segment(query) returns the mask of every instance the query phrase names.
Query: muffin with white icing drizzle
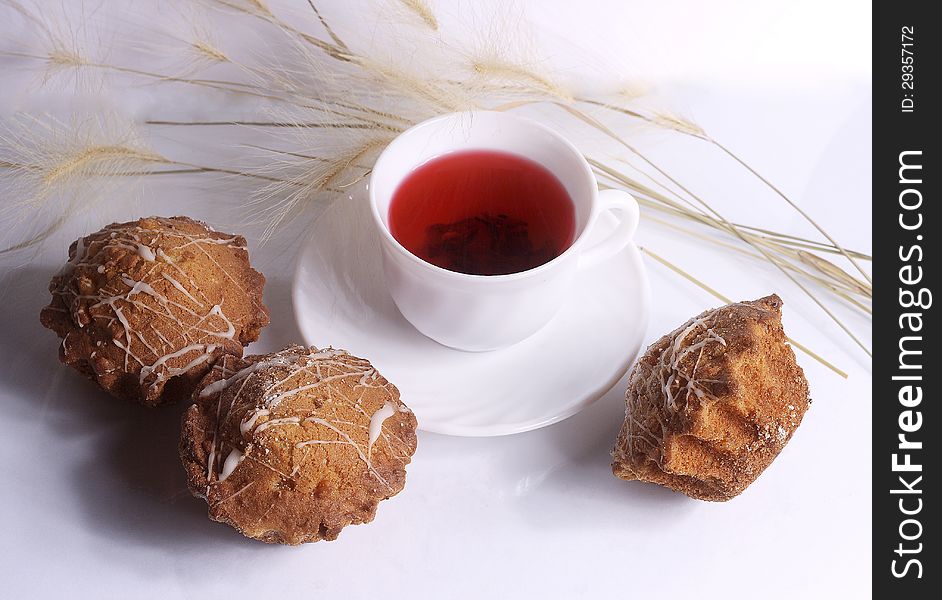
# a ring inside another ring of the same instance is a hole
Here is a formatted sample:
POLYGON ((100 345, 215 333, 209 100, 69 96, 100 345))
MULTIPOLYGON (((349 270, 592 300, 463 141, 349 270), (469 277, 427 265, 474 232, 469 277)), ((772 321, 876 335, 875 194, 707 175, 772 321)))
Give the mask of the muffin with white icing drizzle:
POLYGON ((704 312, 654 343, 635 365, 628 379, 626 417, 613 452, 613 472, 619 478, 657 483, 701 500, 726 501, 743 492, 771 463, 794 434, 810 404, 808 384, 785 335, 781 321, 781 300, 776 294, 754 301, 736 303, 704 312))
POLYGON ((260 329, 269 323, 269 313, 261 301, 265 277, 250 267, 245 238, 215 231, 203 223, 184 217, 151 217, 128 223, 112 224, 71 244, 68 262, 50 283, 51 303, 40 314, 42 324, 61 337, 60 360, 90 378, 113 395, 152 407, 186 397, 222 354, 242 355, 243 347, 258 338, 260 329))
POLYGON ((210 518, 231 525, 246 536, 270 543, 295 544, 335 539, 344 526, 372 521, 380 501, 389 498, 404 488, 407 465, 416 448, 416 418, 400 400, 398 390, 375 370, 369 362, 340 350, 292 346, 272 354, 240 358, 229 356, 219 360, 194 393, 195 403, 184 416, 179 450, 192 494, 207 499, 210 518))

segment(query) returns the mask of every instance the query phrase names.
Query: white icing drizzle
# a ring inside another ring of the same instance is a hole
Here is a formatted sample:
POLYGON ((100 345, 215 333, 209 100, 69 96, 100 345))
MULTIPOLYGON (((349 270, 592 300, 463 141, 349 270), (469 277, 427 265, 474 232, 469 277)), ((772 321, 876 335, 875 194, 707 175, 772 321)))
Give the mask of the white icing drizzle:
POLYGON ((218 478, 219 481, 224 481, 237 467, 245 459, 245 455, 237 448, 233 448, 228 455, 224 462, 218 478))
POLYGON ((289 424, 296 425, 301 423, 301 419, 298 417, 285 417, 283 418, 271 419, 257 426, 253 432, 255 434, 260 433, 271 427, 285 425, 289 424))
POLYGON ((350 374, 338 374, 321 379, 314 383, 301 386, 276 394, 266 396, 266 404, 270 407, 275 407, 279 404, 286 398, 302 393, 309 390, 318 388, 329 382, 342 380, 348 378, 350 374))
POLYGON ((696 373, 703 350, 708 343, 718 343, 725 347, 726 341, 714 332, 712 328, 707 326, 705 318, 693 318, 684 330, 676 335, 671 346, 662 353, 661 358, 662 371, 666 369, 667 377, 662 378, 661 389, 667 409, 676 412, 680 407, 679 403, 682 398, 684 402, 692 394, 702 399, 706 394, 697 383, 696 373), (691 374, 687 376, 680 371, 679 366, 686 357, 695 352, 699 353, 691 374), (706 336, 699 341, 684 347, 683 343, 686 338, 701 327, 706 330, 706 336), (681 378, 686 378, 686 384, 680 388, 673 385, 681 378), (686 392, 681 395, 680 390, 686 392))
MULTIPOLYGON (((203 306, 203 303, 196 299, 181 283, 166 272, 162 272, 161 275, 164 279, 171 283, 171 285, 186 296, 190 300, 199 306, 203 306)), ((161 250, 161 255, 164 256, 162 252, 161 250)))
POLYGON ((195 351, 202 351, 199 355, 193 359, 183 367, 167 367, 164 372, 158 373, 157 377, 159 381, 168 378, 187 372, 192 368, 207 361, 211 358, 217 347, 215 344, 205 344, 199 343, 189 345, 174 352, 159 357, 154 363, 142 367, 139 377, 140 382, 143 383, 147 377, 159 369, 168 361, 174 358, 180 357, 195 351))
POLYGON ((86 237, 81 237, 76 240, 76 246, 74 254, 60 270, 57 274, 59 276, 65 275, 73 270, 75 266, 83 262, 87 254, 86 237))
MULTIPOLYGON (((202 389, 198 397, 206 397, 221 392, 231 385, 244 379, 256 371, 275 366, 292 366, 295 361, 294 356, 276 356, 270 359, 254 363, 236 372, 229 377, 213 382, 202 389)), ((327 349, 305 355, 306 360, 312 361, 346 355, 347 353, 341 350, 327 349)), ((348 375, 342 375, 334 379, 341 379, 348 375)), ((289 390, 289 391, 297 394, 297 390, 289 390)))
POLYGON ((253 431, 256 423, 259 418, 270 414, 270 411, 266 409, 258 409, 248 415, 240 422, 240 432, 244 435, 249 432, 253 431))
POLYGON ((227 324, 227 330, 224 332, 211 332, 211 335, 228 339, 233 339, 235 332, 234 324, 228 319, 222 310, 221 306, 217 304, 213 306, 207 316, 207 318, 212 315, 216 316, 227 324))
POLYGON ((208 397, 224 390, 234 383, 243 380, 256 371, 262 369, 281 364, 283 365, 290 364, 284 361, 271 360, 267 361, 260 361, 242 369, 231 376, 214 382, 209 384, 201 390, 198 397, 208 397))
POLYGON ((369 427, 369 434, 368 453, 370 455, 373 445, 379 437, 381 433, 383 423, 390 417, 394 415, 397 411, 395 404, 387 400, 382 407, 371 416, 369 427))
POLYGON ((137 254, 146 261, 150 262, 154 262, 156 260, 156 256, 153 250, 148 246, 141 244, 137 244, 137 254))
POLYGON ((207 463, 208 465, 208 472, 212 473, 215 462, 216 451, 215 448, 216 444, 214 439, 213 447, 209 454, 207 463))

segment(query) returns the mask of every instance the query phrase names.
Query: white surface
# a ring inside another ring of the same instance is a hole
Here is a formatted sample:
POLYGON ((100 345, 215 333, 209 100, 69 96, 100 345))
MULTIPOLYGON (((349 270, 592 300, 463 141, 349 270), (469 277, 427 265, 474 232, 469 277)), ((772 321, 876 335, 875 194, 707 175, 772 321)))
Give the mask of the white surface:
MULTIPOLYGON (((389 294, 407 321, 428 337, 450 347, 470 351, 490 351, 506 348, 535 334, 559 312, 581 267, 600 257, 613 254, 630 242, 639 222, 639 206, 627 192, 610 190, 601 195, 589 163, 573 144, 548 127, 536 121, 505 112, 487 111, 467 111, 430 118, 402 133, 385 148, 375 164, 367 185, 372 218, 380 241, 382 269, 389 294), (416 168, 438 156, 473 149, 487 149, 523 156, 543 166, 559 180, 573 202, 575 215, 575 236, 570 246, 552 260, 526 271, 495 276, 470 275, 443 269, 421 259, 400 244, 389 229, 389 208, 398 187, 416 168), (616 206, 624 206, 619 212, 622 224, 608 232, 608 239, 596 237, 593 244, 586 245, 601 213, 614 211, 616 206)), ((530 429, 541 420, 506 431, 510 434, 530 429)), ((626 309, 634 309, 646 319, 647 312, 629 302, 626 309)), ((642 328, 629 338, 629 347, 633 347, 635 338, 643 335, 642 328)), ((641 271, 640 256, 636 256, 634 274, 641 271)), ((618 286, 613 286, 608 295, 618 293, 618 286)))
MULTIPOLYGON (((293 548, 260 546, 205 518, 205 504, 187 496, 175 451, 180 406, 151 412, 113 401, 55 361, 57 339, 37 324, 49 277, 65 259, 68 242, 106 222, 153 213, 188 213, 225 227, 234 222, 250 186, 193 177, 145 182, 73 221, 24 269, 4 263, 0 293, 0 510, 0 573, 4 598, 188 598, 281 597, 368 598, 593 597, 856 598, 869 597, 871 533, 870 362, 809 302, 779 282, 779 274, 746 258, 733 257, 642 219, 639 242, 696 273, 732 298, 755 298, 775 289, 786 295, 785 324, 790 334, 849 371, 846 382, 801 354, 815 402, 787 449, 745 494, 725 504, 700 503, 653 486, 619 481, 610 475, 608 452, 622 420, 621 385, 582 413, 546 429, 502 438, 468 439, 422 433, 404 492, 381 506, 375 523, 346 529, 336 542, 293 548)), ((563 2, 528 2, 528 14, 551 34, 569 36, 567 44, 550 44, 560 61, 572 60, 568 48, 580 47, 618 63, 636 62, 679 82, 663 94, 797 200, 846 246, 870 251, 870 142, 869 7, 856 3, 692 3, 563 2), (729 76, 723 82, 702 74, 720 70, 729 76)), ((776 198, 707 148, 642 131, 648 148, 733 218, 809 236, 815 233, 776 198)), ((291 266, 303 221, 266 246, 252 245, 253 259, 269 278, 266 295, 273 322, 251 351, 262 352, 299 340, 290 305, 291 266)), ((714 302, 712 298, 648 260, 654 300, 648 342, 714 302)), ((244 107, 208 93, 178 107, 160 89, 136 86, 107 93, 111 102, 140 117, 227 115, 244 107)), ((38 86, 38 78, 2 58, 2 110, 70 105, 69 95, 38 86)), ((16 19, 0 18, 0 40, 7 44, 23 39, 16 19)), ((869 337, 867 321, 841 310, 848 324, 869 337)), ((573 353, 594 351, 573 339, 573 353)), ((343 14, 345 3, 334 2, 329 12, 343 14)), ((113 3, 92 3, 105 13, 113 3)))
MULTIPOLYGON (((649 313, 649 287, 639 251, 633 244, 598 265, 578 271, 560 310, 537 334, 509 348, 490 352, 470 353, 445 347, 420 334, 398 311, 384 283, 377 237, 365 198, 357 197, 347 203, 337 203, 318 219, 299 258, 293 290, 294 309, 303 341, 319 347, 329 344, 369 358, 398 389, 416 415, 421 431, 466 436, 497 436, 523 432, 550 425, 573 414, 597 400, 621 379, 641 348, 649 313), (594 349, 591 353, 574 351, 573 341, 594 349)), ((601 241, 615 229, 617 220, 606 212, 587 236, 587 243, 601 241)))

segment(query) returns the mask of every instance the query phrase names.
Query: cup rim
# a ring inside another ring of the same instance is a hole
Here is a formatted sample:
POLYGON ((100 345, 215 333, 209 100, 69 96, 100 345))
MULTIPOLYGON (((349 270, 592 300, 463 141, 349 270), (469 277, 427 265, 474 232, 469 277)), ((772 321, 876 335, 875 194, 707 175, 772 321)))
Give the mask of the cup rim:
POLYGON ((586 159, 573 143, 548 126, 529 118, 498 111, 479 110, 448 113, 431 118, 416 124, 400 133, 381 152, 375 163, 370 177, 381 168, 391 149, 400 139, 420 129, 434 126, 442 122, 465 118, 474 119, 475 115, 485 114, 490 118, 500 118, 522 122, 542 130, 566 147, 577 159, 581 170, 590 186, 591 197, 588 217, 584 226, 566 250, 547 262, 527 270, 498 275, 478 275, 449 270, 431 263, 417 256, 395 239, 379 213, 375 187, 369 186, 369 202, 372 216, 384 239, 409 260, 437 274, 457 281, 492 282, 496 283, 514 281, 531 277, 552 269, 560 263, 572 257, 574 249, 582 245, 588 231, 592 228, 598 212, 598 189, 596 180, 586 159))

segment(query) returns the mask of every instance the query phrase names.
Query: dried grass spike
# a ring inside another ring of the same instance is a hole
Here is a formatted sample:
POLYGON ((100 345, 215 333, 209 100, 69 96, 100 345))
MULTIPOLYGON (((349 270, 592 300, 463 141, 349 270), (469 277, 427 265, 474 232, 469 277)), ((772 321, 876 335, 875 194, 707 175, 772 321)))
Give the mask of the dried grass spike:
POLYGON ((0 128, 0 189, 7 198, 14 199, 0 207, 0 218, 14 226, 9 229, 22 237, 17 241, 4 240, 0 254, 33 246, 55 232, 69 217, 95 204, 111 192, 118 177, 145 174, 153 171, 156 166, 171 164, 165 157, 147 148, 132 124, 113 114, 102 114, 84 118, 76 117, 68 124, 49 116, 42 118, 23 116, 0 128), (30 232, 22 236, 23 229, 30 232))
POLYGON ((504 60, 495 58, 474 60, 471 66, 474 73, 481 77, 518 86, 524 89, 534 88, 547 95, 568 102, 573 100, 573 95, 561 86, 549 78, 522 65, 504 60))
POLYGON ((427 26, 434 31, 438 31, 439 27, 438 21, 431 7, 423 0, 399 0, 402 6, 417 17, 427 26))
POLYGON ((706 132, 698 125, 691 120, 682 116, 669 114, 669 113, 657 111, 652 114, 651 118, 651 122, 656 125, 688 135, 705 139, 707 136, 706 132))

